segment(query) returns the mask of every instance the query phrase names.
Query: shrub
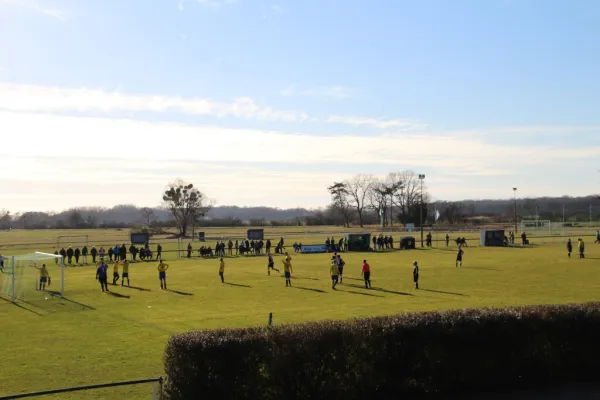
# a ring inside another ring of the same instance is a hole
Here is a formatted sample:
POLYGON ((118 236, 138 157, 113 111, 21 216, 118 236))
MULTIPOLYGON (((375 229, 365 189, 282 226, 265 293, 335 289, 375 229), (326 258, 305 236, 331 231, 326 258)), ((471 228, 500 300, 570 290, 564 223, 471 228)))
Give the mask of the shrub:
POLYGON ((411 397, 462 394, 470 392, 519 388, 552 382, 571 382, 595 378, 600 356, 600 302, 576 305, 555 305, 400 314, 391 316, 343 321, 329 321, 285 326, 191 332, 173 336, 169 341, 165 352, 166 394, 171 399, 221 398, 234 399, 386 399, 407 395, 411 397))

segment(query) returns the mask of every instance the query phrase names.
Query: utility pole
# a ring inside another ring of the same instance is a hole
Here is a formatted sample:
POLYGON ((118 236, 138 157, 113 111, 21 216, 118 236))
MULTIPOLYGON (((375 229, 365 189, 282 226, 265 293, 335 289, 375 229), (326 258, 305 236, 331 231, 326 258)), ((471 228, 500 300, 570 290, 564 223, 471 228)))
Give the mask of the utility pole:
POLYGON ((593 226, 592 225, 592 204, 590 204, 589 209, 589 227, 593 226))
POLYGON ((516 194, 517 188, 515 187, 513 188, 514 198, 514 232, 516 235, 517 231, 517 209, 516 194))
POLYGON ((423 249, 424 245, 424 241, 423 220, 423 180, 425 179, 425 175, 420 173, 418 177, 421 182, 420 195, 420 220, 421 246, 423 249))

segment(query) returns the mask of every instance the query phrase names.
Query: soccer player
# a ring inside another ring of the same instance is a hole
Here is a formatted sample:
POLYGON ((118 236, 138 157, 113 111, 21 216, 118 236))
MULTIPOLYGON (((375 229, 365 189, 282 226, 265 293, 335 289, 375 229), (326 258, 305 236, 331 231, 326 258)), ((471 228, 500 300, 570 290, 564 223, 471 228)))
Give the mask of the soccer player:
POLYGON ((39 287, 40 288, 36 290, 45 291, 46 289, 46 284, 49 283, 50 278, 49 273, 47 269, 46 264, 42 264, 41 268, 36 266, 34 267, 39 270, 40 274, 39 287))
POLYGON ((330 268, 330 272, 332 283, 332 289, 335 290, 335 288, 338 282, 339 274, 339 268, 336 262, 332 261, 330 268))
POLYGON ((596 238, 595 243, 596 244, 600 243, 600 230, 597 230, 596 234, 596 238))
POLYGON ((585 258, 584 253, 584 249, 585 245, 583 239, 579 238, 578 241, 579 258, 585 258))
POLYGON ((166 275, 166 270, 167 270, 169 266, 162 261, 162 259, 160 259, 157 268, 159 272, 159 278, 161 286, 161 290, 166 290, 167 288, 166 275))
POLYGON ((417 261, 414 261, 413 266, 413 280, 415 284, 415 288, 418 289, 419 289, 418 283, 419 279, 419 267, 417 261))
POLYGON ((276 269, 274 266, 274 261, 272 256, 271 253, 267 253, 268 257, 268 275, 270 275, 270 270, 272 269, 278 273, 279 273, 279 269, 276 269))
POLYGON ((120 263, 122 266, 122 271, 121 286, 124 286, 124 282, 126 278, 127 280, 128 286, 130 286, 129 273, 129 263, 127 259, 125 259, 120 263))
POLYGON ((450 246, 449 245, 450 237, 448 233, 445 236, 446 247, 450 246))
POLYGON ((116 285, 120 277, 119 274, 119 263, 117 260, 114 264, 113 269, 113 285, 116 285))
POLYGON ((571 239, 569 238, 567 242, 568 257, 569 257, 570 259, 573 248, 573 245, 571 239))
POLYGON ((339 282, 342 283, 343 283, 343 272, 345 264, 345 262, 338 253, 337 258, 337 263, 339 271, 339 282))
POLYGON ((97 269, 96 280, 100 281, 102 292, 109 292, 107 281, 107 273, 108 267, 104 261, 105 260, 101 259, 100 264, 100 265, 97 269))
POLYGON ((456 259, 456 267, 459 267, 459 263, 461 268, 462 266, 462 259, 464 252, 461 246, 458 246, 457 254, 456 259))
POLYGON ((291 287, 292 286, 291 281, 291 274, 293 270, 291 262, 291 257, 287 256, 284 260, 282 260, 284 267, 284 275, 285 277, 286 287, 290 286, 291 287))
POLYGON ((365 284, 365 286, 368 290, 368 288, 372 288, 370 277, 371 272, 370 270, 370 266, 367 262, 367 260, 363 260, 362 269, 362 274, 365 284))
POLYGON ((222 283, 224 283, 224 274, 225 264, 223 258, 220 258, 219 275, 222 283))

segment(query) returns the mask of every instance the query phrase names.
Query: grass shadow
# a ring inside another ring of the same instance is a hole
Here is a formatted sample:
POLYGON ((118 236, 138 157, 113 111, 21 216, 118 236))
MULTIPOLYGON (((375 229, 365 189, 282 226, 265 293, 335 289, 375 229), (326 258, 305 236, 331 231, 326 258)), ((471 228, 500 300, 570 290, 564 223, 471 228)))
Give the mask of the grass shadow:
MULTIPOLYGON (((317 278, 310 277, 296 276, 292 276, 293 279, 304 279, 309 280, 318 281, 321 279, 317 278)), ((285 278, 285 276, 284 275, 280 275, 281 278, 285 278)))
POLYGON ((107 292, 105 292, 114 297, 120 298, 124 298, 128 299, 132 297, 128 295, 125 295, 111 291, 107 292))
POLYGON ((180 291, 169 289, 165 290, 179 295, 186 296, 193 296, 193 293, 191 293, 180 291))
POLYGON ((383 296, 372 293, 361 292, 348 290, 338 290, 341 292, 354 294, 359 295, 374 297, 385 297, 383 296))
MULTIPOLYGON (((364 282, 364 279, 360 278, 362 279, 356 278, 346 277, 344 276, 343 280, 350 280, 364 282)), ((373 282, 374 282, 374 280, 370 280, 373 282)))
POLYGON ((128 286, 120 286, 123 288, 128 288, 140 291, 149 292, 153 291, 150 289, 134 286, 130 286, 126 285, 128 286))
POLYGON ((23 305, 16 303, 17 302, 14 303, 11 301, 2 297, 0 297, 0 299, 5 301, 8 306, 13 305, 21 309, 29 312, 41 317, 44 317, 44 315, 36 311, 23 306, 23 305))
POLYGON ((226 285, 234 286, 237 287, 252 288, 252 286, 240 284, 225 282, 226 285))
POLYGON ((436 293, 452 295, 458 296, 469 297, 469 296, 464 294, 452 292, 443 291, 428 289, 418 289, 421 291, 436 293))
POLYGON ((72 304, 82 306, 80 307, 85 308, 91 310, 95 310, 97 309, 93 307, 88 305, 65 297, 61 297, 59 293, 54 291, 50 291, 51 295, 55 297, 57 297, 64 301, 68 302, 72 304))
POLYGON ((327 293, 326 291, 319 289, 309 288, 297 286, 292 286, 290 287, 294 288, 307 291, 311 291, 319 293, 327 293))
POLYGON ((363 286, 361 286, 353 284, 346 284, 346 286, 348 286, 364 290, 376 291, 384 293, 394 294, 406 296, 413 296, 413 294, 402 292, 384 289, 385 288, 373 288, 367 289, 363 286))

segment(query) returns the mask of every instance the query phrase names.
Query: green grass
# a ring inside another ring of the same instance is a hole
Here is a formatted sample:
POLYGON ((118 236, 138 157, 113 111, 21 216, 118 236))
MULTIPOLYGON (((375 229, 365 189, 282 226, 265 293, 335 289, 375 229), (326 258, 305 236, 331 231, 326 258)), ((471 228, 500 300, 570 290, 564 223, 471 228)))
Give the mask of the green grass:
MULTIPOLYGON (((168 283, 171 291, 160 291, 154 262, 133 264, 130 269, 132 286, 143 289, 110 287, 119 297, 101 293, 93 267, 67 268, 65 301, 30 291, 18 307, 0 299, 0 321, 3 335, 0 362, 0 395, 72 386, 151 377, 162 375, 162 353, 170 335, 188 330, 224 327, 238 327, 267 324, 268 313, 273 312, 275 324, 327 319, 342 319, 412 311, 489 306, 597 301, 600 287, 600 246, 587 239, 587 259, 567 259, 563 243, 529 248, 488 248, 474 247, 466 249, 464 269, 454 267, 454 250, 445 248, 381 253, 349 253, 344 256, 346 263, 344 283, 335 292, 330 289, 328 270, 330 256, 321 254, 296 255, 293 260, 294 272, 293 288, 285 288, 282 277, 266 275, 265 257, 227 258, 226 280, 233 285, 221 285, 217 274, 218 260, 193 260, 169 261, 168 283), (362 288, 360 277, 360 263, 365 256, 371 265, 374 290, 368 291, 362 288), (417 259, 421 267, 421 291, 413 288, 411 263, 417 259)), ((100 390, 57 397, 61 399, 102 398, 149 399, 152 387, 146 386, 100 390)), ((304 237, 304 242, 317 242, 316 238, 304 237)), ((287 238, 288 245, 296 239, 287 238)))

